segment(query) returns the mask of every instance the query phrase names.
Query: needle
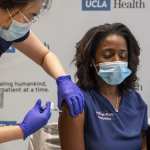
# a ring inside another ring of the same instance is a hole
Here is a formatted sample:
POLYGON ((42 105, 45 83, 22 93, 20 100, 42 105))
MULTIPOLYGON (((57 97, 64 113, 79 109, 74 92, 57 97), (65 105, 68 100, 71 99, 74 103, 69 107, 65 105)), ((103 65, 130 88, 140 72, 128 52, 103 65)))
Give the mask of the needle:
POLYGON ((51 102, 51 111, 59 112, 63 112, 57 108, 54 103, 55 102, 51 102))

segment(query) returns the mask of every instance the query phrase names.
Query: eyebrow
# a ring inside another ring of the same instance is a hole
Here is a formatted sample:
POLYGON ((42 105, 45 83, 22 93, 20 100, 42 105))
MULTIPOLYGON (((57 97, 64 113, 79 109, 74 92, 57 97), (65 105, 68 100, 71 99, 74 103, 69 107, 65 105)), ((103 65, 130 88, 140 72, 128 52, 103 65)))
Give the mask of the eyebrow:
MULTIPOLYGON (((109 48, 105 48, 101 50, 104 52, 105 51, 110 51, 115 50, 117 49, 109 48)), ((118 50, 125 51, 129 51, 126 49, 120 49, 118 50)))

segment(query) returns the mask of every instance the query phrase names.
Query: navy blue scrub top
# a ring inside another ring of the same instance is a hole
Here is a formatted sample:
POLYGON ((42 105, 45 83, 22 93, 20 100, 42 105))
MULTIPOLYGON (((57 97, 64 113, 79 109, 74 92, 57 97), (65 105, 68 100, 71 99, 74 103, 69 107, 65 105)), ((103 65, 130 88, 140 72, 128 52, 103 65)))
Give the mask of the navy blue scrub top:
POLYGON ((25 40, 29 35, 30 31, 28 32, 22 37, 16 40, 12 41, 7 41, 3 39, 0 37, 0 56, 7 51, 10 46, 12 45, 12 43, 16 42, 20 42, 25 40))
POLYGON ((84 134, 85 144, 86 150, 141 150, 141 135, 142 131, 147 130, 148 126, 147 111, 147 106, 144 102, 141 97, 137 92, 132 90, 130 91, 125 95, 125 94, 121 96, 121 101, 119 109, 117 113, 110 102, 96 90, 93 89, 88 91, 83 91, 85 98, 85 121, 84 134))

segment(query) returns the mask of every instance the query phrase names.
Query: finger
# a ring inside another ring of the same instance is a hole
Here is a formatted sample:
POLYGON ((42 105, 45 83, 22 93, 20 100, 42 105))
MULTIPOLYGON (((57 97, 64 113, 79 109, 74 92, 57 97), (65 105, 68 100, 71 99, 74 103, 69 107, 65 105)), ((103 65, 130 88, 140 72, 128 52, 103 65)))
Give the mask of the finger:
POLYGON ((60 111, 62 109, 62 105, 64 101, 63 99, 62 101, 62 98, 59 94, 58 97, 57 105, 60 111))
POLYGON ((70 99, 66 99, 68 100, 65 100, 66 105, 67 104, 69 111, 70 116, 74 117, 75 115, 73 109, 73 105, 71 100, 70 99))
MULTIPOLYGON (((84 110, 84 96, 81 94, 83 93, 79 94, 80 95, 76 96, 77 103, 79 104, 77 104, 79 108, 78 107, 78 111, 76 108, 75 113, 77 115, 79 115, 80 112, 81 114, 84 110)), ((77 107, 77 106, 76 105, 76 107, 77 107)))
POLYGON ((71 100, 72 100, 73 110, 76 117, 80 112, 80 106, 78 102, 78 97, 72 97, 71 100))
POLYGON ((85 103, 84 96, 81 92, 80 96, 81 100, 80 98, 81 110, 82 113, 84 110, 85 103))
POLYGON ((46 106, 43 112, 44 116, 45 114, 47 118, 50 118, 51 114, 51 102, 50 101, 46 103, 46 106))
POLYGON ((82 103, 83 105, 82 98, 77 96, 76 95, 76 99, 78 104, 79 109, 78 107, 79 113, 83 112, 82 111, 83 107, 82 103))
POLYGON ((83 91, 79 88, 80 89, 79 96, 79 100, 82 102, 81 106, 82 104, 82 111, 83 109, 85 104, 83 91))
POLYGON ((39 99, 36 101, 36 105, 35 103, 34 108, 39 109, 40 109, 41 105, 41 99, 39 99))

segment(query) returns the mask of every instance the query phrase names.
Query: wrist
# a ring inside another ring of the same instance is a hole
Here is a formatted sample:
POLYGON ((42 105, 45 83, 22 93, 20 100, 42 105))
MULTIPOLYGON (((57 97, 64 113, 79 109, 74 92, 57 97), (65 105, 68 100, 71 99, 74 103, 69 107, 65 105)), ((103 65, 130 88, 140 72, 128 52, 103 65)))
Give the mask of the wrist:
POLYGON ((71 80, 71 75, 61 75, 63 76, 58 76, 60 77, 56 78, 56 83, 58 84, 63 81, 66 80, 71 80))
POLYGON ((19 134, 20 132, 19 137, 22 139, 24 139, 24 132, 22 128, 21 129, 20 125, 17 125, 17 126, 20 131, 19 134))
POLYGON ((22 133, 22 138, 25 139, 26 139, 27 135, 26 136, 25 126, 24 128, 23 124, 18 124, 18 126, 19 126, 22 133))
POLYGON ((55 76, 55 80, 56 79, 60 77, 68 75, 69 74, 64 73, 66 72, 62 73, 62 72, 58 74, 55 76))

